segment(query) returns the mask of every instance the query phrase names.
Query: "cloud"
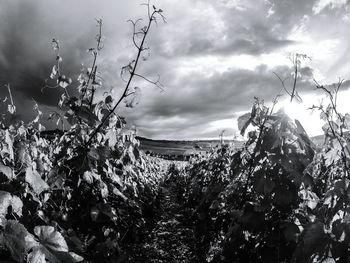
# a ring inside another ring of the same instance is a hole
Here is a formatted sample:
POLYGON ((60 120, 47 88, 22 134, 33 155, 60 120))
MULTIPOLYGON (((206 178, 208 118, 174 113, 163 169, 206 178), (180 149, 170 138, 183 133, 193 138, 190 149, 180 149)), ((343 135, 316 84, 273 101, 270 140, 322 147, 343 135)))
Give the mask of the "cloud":
MULTIPOLYGON (((282 87, 280 82, 272 72, 276 72, 283 79, 289 76, 285 84, 287 88, 291 89, 293 83, 293 79, 290 75, 292 68, 284 66, 269 68, 265 65, 261 65, 252 70, 238 69, 230 69, 224 72, 216 72, 209 76, 199 73, 189 75, 169 84, 165 93, 153 93, 148 97, 143 97, 140 104, 136 108, 131 111, 125 111, 130 121, 137 126, 140 131, 147 136, 155 138, 159 137, 164 138, 193 138, 199 135, 208 138, 214 134, 218 134, 222 128, 229 130, 229 134, 233 135, 234 122, 234 118, 237 118, 235 112, 248 111, 253 102, 255 96, 265 100, 268 104, 280 92, 282 87), (225 119, 232 119, 231 126, 219 126, 215 129, 209 129, 210 123, 225 119), (197 131, 191 134, 192 129, 197 131)), ((315 85, 311 82, 313 74, 312 68, 307 67, 299 69, 302 76, 298 81, 298 85, 297 89, 299 93, 310 93, 315 85)))
MULTIPOLYGON (((311 79, 315 76, 330 76, 333 82, 339 73, 347 79, 349 63, 348 27, 341 18, 346 15, 346 10, 333 8, 339 1, 312 1, 298 0, 289 1, 269 0, 193 0, 156 0, 155 5, 163 9, 168 22, 152 26, 147 42, 151 49, 146 61, 142 61, 138 67, 139 73, 151 79, 156 79, 159 73, 166 92, 160 93, 157 88, 136 78, 132 84, 142 89, 141 103, 134 109, 118 108, 118 113, 126 116, 129 123, 138 127, 141 134, 155 138, 188 138, 217 136, 221 129, 227 129, 229 134, 233 133, 232 123, 238 112, 249 110, 255 95, 270 101, 281 89, 281 84, 272 72, 288 78, 285 85, 292 86, 291 65, 287 58, 288 52, 314 51, 316 56, 311 62, 303 62, 300 69, 303 79, 298 80, 298 91, 311 93, 311 79), (323 11, 315 12, 316 6, 321 6, 323 11), (341 12, 339 16, 329 15, 337 11, 341 12)), ((94 18, 103 18, 104 47, 98 59, 98 69, 102 73, 104 88, 98 92, 99 96, 111 88, 115 97, 121 94, 125 84, 119 77, 120 69, 134 58, 136 51, 131 40, 131 26, 125 20, 145 17, 146 13, 141 0, 126 1, 104 0, 67 1, 51 0, 24 1, 16 0, 0 0, 0 97, 6 96, 6 89, 2 88, 5 83, 11 83, 15 99, 27 119, 31 117, 32 98, 39 102, 45 110, 55 109, 61 91, 50 90, 40 91, 49 74, 55 58, 50 45, 51 38, 59 38, 61 45, 62 67, 65 74, 76 80, 83 62, 88 67, 93 60, 85 50, 94 45, 96 30, 94 18)), ((74 94, 77 83, 73 83, 69 91, 74 94)))
POLYGON ((318 14, 324 10, 324 9, 328 8, 333 9, 340 8, 348 4, 349 1, 347 0, 318 0, 315 4, 313 8, 313 12, 316 14, 318 14))
POLYGON ((172 24, 177 26, 166 26, 160 30, 160 34, 155 38, 152 44, 160 55, 165 56, 170 58, 182 56, 200 56, 204 54, 223 56, 238 54, 243 54, 258 55, 271 53, 293 44, 295 41, 288 38, 290 31, 302 20, 304 16, 312 13, 313 1, 305 1, 301 0, 293 1, 231 1, 227 0, 217 1, 196 0, 190 8, 181 8, 187 6, 189 1, 181 0, 176 2, 176 5, 182 7, 178 10, 170 4, 170 10, 175 12, 169 14, 168 21, 168 25, 172 24))

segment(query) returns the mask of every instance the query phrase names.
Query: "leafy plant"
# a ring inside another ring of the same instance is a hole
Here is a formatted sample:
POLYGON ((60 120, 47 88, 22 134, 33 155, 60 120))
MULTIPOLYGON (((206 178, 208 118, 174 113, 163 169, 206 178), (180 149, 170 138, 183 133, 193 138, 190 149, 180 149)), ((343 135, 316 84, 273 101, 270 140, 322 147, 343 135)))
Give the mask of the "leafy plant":
MULTIPOLYGON (((62 59, 60 54, 61 44, 57 39, 52 39, 52 46, 55 52, 55 64, 44 88, 62 89, 63 93, 59 102, 60 112, 51 112, 49 118, 63 125, 66 120, 69 124, 68 129, 58 132, 45 132, 41 123, 44 115, 36 102, 34 108, 37 115, 33 121, 26 123, 12 119, 10 125, 1 124, 0 157, 0 257, 14 260, 18 262, 115 262, 123 257, 122 248, 138 239, 142 235, 147 217, 147 209, 155 209, 155 202, 158 191, 157 187, 167 168, 157 160, 142 155, 138 148, 139 142, 132 136, 125 140, 124 130, 126 122, 123 117, 116 114, 116 109, 123 100, 137 95, 137 88, 131 90, 133 77, 137 77, 150 81, 135 71, 142 53, 146 51, 145 40, 150 28, 157 16, 164 19, 161 9, 151 8, 149 1, 146 5, 148 12, 148 24, 136 33, 137 23, 133 24, 133 41, 137 48, 136 58, 129 68, 129 77, 122 96, 116 100, 109 94, 100 100, 95 97, 95 91, 103 86, 101 75, 97 69, 98 56, 103 47, 102 20, 97 20, 98 30, 95 47, 88 49, 93 58, 91 68, 83 69, 78 78, 78 96, 70 89, 73 84, 72 80, 63 74, 62 59), (141 42, 137 44, 136 36, 142 36, 141 42)), ((15 108, 9 84, 10 101, 7 114, 14 115, 15 108)), ((133 102, 126 102, 130 107, 133 102)))

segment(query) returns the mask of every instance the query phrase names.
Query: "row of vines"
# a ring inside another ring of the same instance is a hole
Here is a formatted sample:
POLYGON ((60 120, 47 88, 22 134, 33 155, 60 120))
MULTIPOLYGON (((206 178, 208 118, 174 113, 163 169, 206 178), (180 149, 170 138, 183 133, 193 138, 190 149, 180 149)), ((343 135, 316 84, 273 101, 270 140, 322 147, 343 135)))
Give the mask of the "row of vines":
POLYGON ((87 50, 92 57, 91 67, 83 68, 75 81, 64 74, 64 61, 60 54, 61 44, 56 38, 52 40, 55 62, 43 92, 53 88, 63 91, 58 103, 58 110, 50 113, 42 112, 38 104, 34 104, 35 119, 27 124, 19 120, 16 109, 16 98, 12 96, 10 85, 7 85, 9 99, 1 99, 9 105, 0 122, 0 262, 54 263, 85 262, 124 262, 128 260, 123 250, 130 243, 137 241, 143 234, 146 222, 151 219, 157 205, 157 197, 158 185, 167 169, 167 163, 142 155, 139 150, 139 142, 132 136, 125 136, 125 119, 116 113, 116 108, 123 103, 130 108, 136 103, 137 91, 133 86, 133 77, 148 79, 136 73, 136 67, 143 57, 143 53, 148 50, 145 39, 151 27, 159 17, 163 19, 162 10, 150 6, 148 1, 148 22, 143 26, 140 19, 132 23, 134 31, 132 36, 136 49, 135 59, 122 69, 122 76, 126 81, 121 97, 116 99, 111 94, 103 93, 102 74, 97 69, 99 55, 103 47, 102 20, 97 20, 96 46, 87 50), (44 127, 48 119, 57 123, 58 132, 45 132, 44 127))
POLYGON ((183 171, 174 170, 169 178, 177 184, 177 191, 184 208, 189 210, 192 215, 191 220, 197 240, 195 252, 199 262, 349 262, 350 232, 349 200, 350 196, 349 163, 350 159, 348 130, 350 129, 350 115, 337 112, 336 101, 341 83, 333 86, 316 86, 328 96, 329 105, 314 106, 313 110, 319 110, 321 119, 325 122, 323 127, 325 138, 323 145, 317 147, 310 139, 299 122, 291 119, 282 111, 274 113, 272 109, 267 108, 262 101, 256 99, 251 112, 239 118, 238 125, 243 134, 248 126, 254 127, 248 134, 248 140, 242 149, 233 151, 230 147, 224 147, 207 157, 195 160, 183 171))

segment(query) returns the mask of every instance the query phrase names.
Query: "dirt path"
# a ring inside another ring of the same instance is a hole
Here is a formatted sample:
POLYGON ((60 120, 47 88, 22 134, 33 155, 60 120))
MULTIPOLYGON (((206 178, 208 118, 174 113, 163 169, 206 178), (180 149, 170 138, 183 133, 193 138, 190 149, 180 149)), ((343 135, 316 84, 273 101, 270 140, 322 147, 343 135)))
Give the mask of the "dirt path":
POLYGON ((177 200, 173 185, 167 185, 160 188, 160 207, 153 225, 149 230, 148 237, 138 244, 133 247, 131 253, 129 252, 130 257, 128 262, 139 263, 185 263, 194 262, 191 251, 192 251, 191 245, 194 245, 194 237, 191 227, 185 224, 189 221, 185 212, 177 200))

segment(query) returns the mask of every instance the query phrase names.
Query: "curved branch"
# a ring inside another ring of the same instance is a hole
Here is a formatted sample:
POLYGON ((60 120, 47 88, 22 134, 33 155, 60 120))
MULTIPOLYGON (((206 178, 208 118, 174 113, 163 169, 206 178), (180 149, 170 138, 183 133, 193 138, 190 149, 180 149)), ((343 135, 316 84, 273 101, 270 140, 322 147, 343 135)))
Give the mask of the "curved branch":
POLYGON ((291 95, 287 89, 284 83, 289 77, 286 77, 286 78, 282 80, 280 76, 275 72, 272 73, 279 79, 281 83, 283 88, 288 95, 291 96, 291 95))
POLYGON ((160 77, 158 74, 158 79, 155 81, 153 81, 147 78, 142 75, 135 73, 134 74, 135 76, 141 78, 150 83, 158 87, 162 92, 164 91, 164 87, 162 83, 160 81, 160 77))
POLYGON ((132 23, 133 29, 133 34, 132 39, 133 43, 137 49, 141 48, 137 45, 135 38, 135 36, 139 33, 141 32, 136 32, 136 26, 139 21, 142 21, 142 19, 137 19, 134 23, 134 21, 130 19, 126 21, 132 23))

